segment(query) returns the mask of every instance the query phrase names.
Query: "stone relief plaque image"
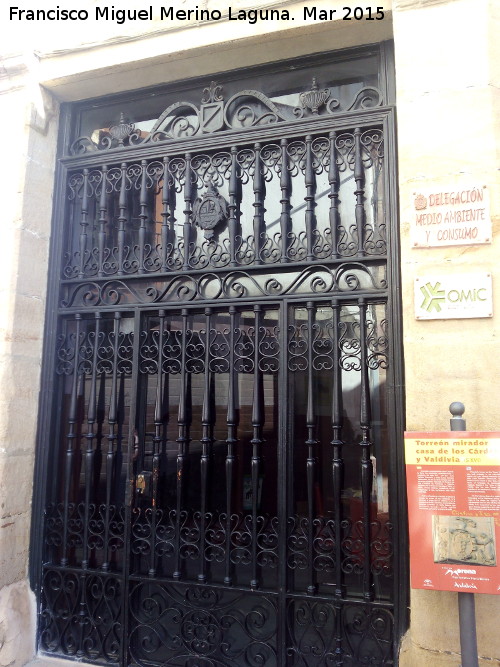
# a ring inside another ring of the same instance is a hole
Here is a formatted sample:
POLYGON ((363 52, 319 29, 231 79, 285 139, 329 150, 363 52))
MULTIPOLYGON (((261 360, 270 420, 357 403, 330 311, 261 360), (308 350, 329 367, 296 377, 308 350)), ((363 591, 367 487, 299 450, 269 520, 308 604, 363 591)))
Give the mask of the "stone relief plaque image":
POLYGON ((497 566, 494 517, 481 517, 433 515, 432 520, 433 542, 433 554, 435 563, 460 563, 487 566, 497 566))

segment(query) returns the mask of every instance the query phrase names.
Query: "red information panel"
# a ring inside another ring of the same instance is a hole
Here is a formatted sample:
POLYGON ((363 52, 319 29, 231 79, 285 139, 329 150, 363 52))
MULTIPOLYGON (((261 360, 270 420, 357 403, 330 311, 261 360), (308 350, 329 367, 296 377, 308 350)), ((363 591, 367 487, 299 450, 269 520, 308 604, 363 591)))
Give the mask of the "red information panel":
POLYGON ((405 446, 409 516, 411 583, 413 588, 479 593, 500 594, 500 432, 405 432, 405 446))

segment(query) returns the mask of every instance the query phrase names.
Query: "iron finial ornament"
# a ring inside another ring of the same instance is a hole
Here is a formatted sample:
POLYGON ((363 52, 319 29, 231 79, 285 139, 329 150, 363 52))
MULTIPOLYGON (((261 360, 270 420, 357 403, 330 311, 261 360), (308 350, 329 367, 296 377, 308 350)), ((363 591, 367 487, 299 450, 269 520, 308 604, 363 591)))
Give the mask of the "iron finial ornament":
POLYGON ((220 223, 227 220, 228 214, 228 204, 222 195, 219 194, 217 189, 211 181, 206 184, 206 189, 201 198, 197 198, 193 207, 193 214, 195 222, 200 228, 204 230, 204 236, 209 241, 214 235, 214 228, 220 223))
POLYGON ((299 97, 300 101, 302 107, 310 110, 313 114, 317 115, 320 107, 324 105, 330 96, 330 91, 328 88, 320 89, 318 88, 316 79, 314 76, 312 80, 311 90, 301 93, 299 97))
POLYGON ((125 141, 135 130, 135 124, 127 122, 127 120, 123 112, 120 112, 120 118, 119 123, 109 128, 109 133, 114 140, 118 141, 118 146, 123 146, 125 141))

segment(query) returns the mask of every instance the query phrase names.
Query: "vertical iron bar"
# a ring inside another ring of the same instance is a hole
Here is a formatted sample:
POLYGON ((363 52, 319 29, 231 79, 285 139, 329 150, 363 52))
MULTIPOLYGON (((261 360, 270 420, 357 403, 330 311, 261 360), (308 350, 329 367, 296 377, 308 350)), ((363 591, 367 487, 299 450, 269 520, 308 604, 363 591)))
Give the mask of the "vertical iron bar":
MULTIPOLYGON (((172 269, 177 268, 176 258, 179 257, 179 268, 182 261, 182 240, 180 236, 177 236, 177 229, 176 224, 177 220, 176 215, 176 187, 175 176, 172 172, 169 164, 169 184, 168 182, 169 194, 168 208, 169 214, 169 237, 171 240, 170 259, 167 259, 168 265, 172 269)), ((179 180, 180 178, 180 174, 178 174, 179 180)))
POLYGON ((373 585, 371 567, 371 523, 370 519, 371 497, 373 478, 373 466, 371 460, 371 443, 370 439, 371 417, 371 405, 369 383, 367 351, 367 327, 366 323, 367 307, 366 301, 362 298, 358 300, 360 324, 360 354, 361 376, 360 421, 360 426, 362 433, 362 438, 360 442, 361 450, 361 482, 363 517, 362 519, 364 547, 363 588, 363 597, 367 600, 373 600, 373 585))
POLYGON ((331 442, 333 450, 332 468, 335 534, 335 597, 339 598, 343 597, 342 558, 342 542, 341 538, 342 532, 342 510, 341 497, 343 485, 344 467, 342 452, 343 443, 341 436, 343 421, 342 370, 340 363, 339 335, 340 325, 340 315, 341 305, 337 299, 332 299, 333 348, 333 376, 332 399, 332 432, 333 438, 331 442))
POLYGON ((260 153, 261 147, 260 143, 254 144, 255 160, 253 180, 254 201, 253 205, 254 209, 253 225, 255 248, 255 263, 260 264, 262 261, 261 254, 261 235, 263 232, 264 220, 263 197, 263 178, 260 153))
POLYGON ((281 241, 281 262, 288 262, 288 237, 290 226, 290 177, 288 161, 287 143, 287 139, 281 139, 281 168, 280 179, 281 197, 280 201, 281 205, 280 223, 281 241))
POLYGON ((184 476, 185 475, 187 446, 188 442, 188 388, 186 362, 186 351, 188 310, 183 308, 181 312, 182 318, 181 377, 178 418, 178 436, 177 473, 175 541, 175 569, 172 577, 177 580, 181 579, 181 561, 180 546, 181 513, 182 509, 185 484, 184 476))
POLYGON ((313 366, 314 356, 313 358, 314 318, 314 302, 308 301, 306 305, 307 309, 308 325, 308 345, 307 392, 307 409, 306 416, 307 438, 306 443, 308 450, 308 456, 306 465, 307 481, 308 511, 308 533, 307 537, 308 545, 308 580, 307 593, 312 595, 316 593, 317 589, 314 572, 314 530, 315 508, 315 487, 316 467, 317 463, 316 458, 316 449, 318 442, 315 436, 315 407, 314 403, 313 366))
POLYGON ((121 179, 119 201, 119 210, 118 223, 119 223, 117 240, 118 244, 118 271, 119 275, 124 275, 124 258, 125 236, 125 228, 127 208, 126 174, 127 163, 121 163, 121 179))
POLYGON ((102 565, 102 570, 109 571, 109 540, 111 495, 112 491, 115 454, 115 446, 117 437, 115 430, 118 418, 118 356, 120 329, 121 313, 115 312, 114 317, 113 340, 113 360, 112 383, 110 397, 108 420, 108 425, 109 429, 107 438, 108 442, 108 448, 106 456, 106 490, 104 540, 104 561, 102 565))
POLYGON ((364 198, 364 174, 361 143, 361 130, 359 127, 354 130, 355 148, 355 153, 354 176, 356 187, 354 194, 356 198, 355 211, 356 228, 358 237, 358 255, 364 255, 364 228, 365 214, 363 202, 364 198))
MULTIPOLYGON (((87 621, 87 609, 86 590, 85 586, 86 580, 86 575, 84 563, 84 559, 86 555, 86 520, 86 508, 84 505, 84 520, 82 540, 82 570, 78 577, 80 589, 79 592, 79 600, 77 618, 78 640, 78 647, 76 653, 77 657, 83 657, 84 653, 83 647, 84 645, 84 632, 87 621)), ((79 376, 79 382, 80 388, 77 393, 82 400, 83 406, 85 406, 85 370, 82 368, 82 372, 79 376)), ((78 495, 74 502, 77 507, 78 500, 78 495)), ((82 343, 85 336, 83 332, 82 343)), ((85 483, 87 482, 85 470, 85 483)), ((82 451, 82 458, 85 458, 82 451)), ((84 464, 85 467, 85 459, 84 464)))
MULTIPOLYGON (((277 382, 274 386, 275 393, 272 400, 278 400, 278 487, 277 491, 279 530, 280 538, 278 546, 278 587, 283 593, 289 590, 289 576, 290 572, 286 566, 288 555, 288 544, 289 530, 288 517, 294 512, 290 509, 293 490, 293 457, 290 445, 293 441, 292 424, 293 407, 290 398, 290 376, 286 354, 290 309, 286 303, 282 302, 279 309, 279 346, 280 352, 277 382)), ((289 600, 285 594, 280 594, 278 600, 277 646, 289 646, 289 639, 287 629, 287 606, 289 600)), ((279 653, 277 667, 286 667, 287 658, 286 651, 284 650, 279 653)))
MULTIPOLYGON (((87 615, 87 608, 85 584, 86 578, 85 571, 79 575, 79 600, 77 617, 78 645, 76 655, 80 657, 84 655, 83 647, 84 639, 84 631, 87 615)), ((82 569, 86 569, 87 565, 85 561, 87 552, 86 542, 88 523, 88 509, 87 499, 88 477, 86 468, 85 473, 85 493, 84 516, 82 554, 82 569)), ((85 405, 85 394, 84 390, 85 384, 85 372, 82 368, 82 373, 78 376, 79 382, 83 387, 83 392, 77 391, 77 397, 81 392, 83 395, 83 405, 85 405)), ((85 336, 85 332, 82 337, 82 343, 85 336)), ((77 503, 77 499, 75 499, 75 506, 77 503)))
POLYGON ((89 557, 88 538, 90 514, 90 498, 93 478, 94 456, 94 441, 95 437, 94 426, 96 421, 97 411, 97 374, 98 352, 100 332, 100 323, 101 315, 98 311, 95 315, 95 333, 94 346, 92 360, 92 371, 90 391, 88 404, 87 421, 88 428, 86 437, 87 445, 85 456, 85 506, 83 545, 83 551, 82 568, 86 569, 89 564, 89 557))
POLYGON ((262 429, 264 420, 263 403, 263 379, 259 364, 260 364, 260 340, 262 309, 260 305, 254 305, 255 329, 254 362, 253 402, 252 409, 252 419, 253 437, 251 441, 252 447, 251 472, 252 504, 252 577, 250 583, 251 588, 258 588, 259 582, 257 571, 257 527, 259 492, 259 478, 261 463, 261 458, 260 451, 262 443, 262 429))
POLYGON ((86 582, 86 573, 81 573, 79 577, 80 592, 79 597, 80 597, 79 608, 77 619, 79 640, 76 655, 81 659, 84 655, 83 645, 84 641, 84 629, 87 622, 87 608, 85 584, 86 582))
POLYGON ((141 314, 139 309, 135 309, 134 315, 133 326, 132 370, 131 377, 129 405, 128 446, 128 458, 126 468, 126 474, 128 482, 125 492, 124 525, 124 542, 125 550, 123 568, 123 591, 121 597, 121 607, 119 617, 122 630, 118 661, 120 665, 125 665, 128 651, 128 644, 125 638, 130 637, 128 628, 130 616, 129 602, 129 576, 134 564, 130 558, 130 548, 132 532, 132 506, 134 495, 134 456, 136 444, 137 410, 137 399, 139 383, 139 361, 141 342, 141 314))
POLYGON ((236 266, 237 223, 237 219, 236 215, 237 205, 238 177, 237 169, 238 165, 236 160, 237 154, 237 148, 233 146, 231 149, 231 170, 229 182, 229 212, 228 227, 229 237, 230 259, 230 266, 236 266))
POLYGON ((85 273, 85 267, 87 247, 88 207, 88 178, 89 170, 84 168, 83 173, 83 190, 81 212, 81 220, 80 225, 81 229, 80 236, 80 263, 79 278, 83 278, 85 273))
POLYGON ((138 273, 144 273, 144 261, 146 237, 147 202, 147 160, 141 160, 141 178, 140 201, 140 210, 139 217, 140 223, 138 240, 139 250, 139 255, 138 262, 139 260, 138 273))
POLYGON ((315 207, 315 176, 313 166, 312 141, 312 135, 306 135, 306 154, 305 177, 306 196, 304 197, 306 203, 305 220, 307 255, 307 261, 312 261, 314 258, 313 247, 314 243, 315 215, 314 211, 315 207))
POLYGON ((190 249, 191 229, 192 199, 192 184, 191 180, 192 176, 191 169, 191 154, 187 153, 185 157, 186 163, 185 172, 184 195, 185 206, 184 211, 185 219, 183 229, 184 251, 184 255, 183 270, 186 271, 189 269, 190 249))
POLYGON ((340 601, 340 599, 335 599, 334 603, 335 615, 334 625, 335 643, 335 649, 334 653, 335 657, 335 667, 343 667, 344 663, 343 657, 344 655, 343 643, 344 631, 342 619, 343 605, 340 601))
POLYGON ((75 314, 76 328, 75 339, 74 368, 71 395, 68 417, 68 422, 67 445, 65 461, 65 478, 63 508, 63 546, 61 562, 62 567, 68 565, 68 534, 69 512, 70 493, 73 470, 74 456, 74 444, 77 436, 76 431, 77 409, 78 373, 79 357, 80 335, 81 314, 75 314))
POLYGON ((339 667, 343 666, 343 645, 342 608, 340 601, 344 596, 344 591, 342 571, 342 504, 341 499, 342 495, 344 472, 344 463, 342 453, 343 442, 341 438, 342 433, 343 419, 342 370, 341 366, 339 340, 341 304, 337 299, 332 299, 332 306, 333 368, 332 405, 332 439, 331 443, 333 450, 332 464, 333 492, 335 569, 335 596, 336 600, 335 607, 335 666, 339 667))
MULTIPOLYGON (((461 654, 461 667, 478 667, 478 655, 476 629, 475 604, 475 598, 473 593, 463 592, 458 592, 459 621, 461 654)), ((450 412, 453 416, 450 420, 450 431, 466 431, 466 422, 463 418, 463 414, 465 410, 465 406, 459 402, 453 402, 449 407, 450 412)))
POLYGON ((158 491, 160 460, 160 449, 162 438, 162 432, 163 386, 163 346, 164 324, 166 312, 162 308, 159 312, 158 353, 158 364, 157 381, 155 402, 154 423, 155 432, 153 439, 152 482, 152 496, 151 541, 149 577, 154 577, 156 573, 156 530, 158 491))
POLYGON ((204 390, 202 412, 202 439, 201 437, 202 450, 200 464, 201 485, 200 522, 200 572, 197 579, 201 582, 206 582, 207 578, 205 552, 206 528, 206 516, 208 505, 208 486, 210 475, 210 466, 212 454, 213 434, 214 417, 212 409, 211 380, 210 362, 211 356, 210 341, 212 308, 205 308, 205 324, 206 336, 205 340, 204 377, 204 390))
POLYGON ((104 255, 105 251, 106 235, 105 226, 107 219, 107 165, 103 165, 102 171, 101 189, 99 207, 99 221, 98 244, 99 263, 98 270, 98 276, 101 277, 104 275, 104 265, 105 259, 104 255))
MULTIPOLYGON (((161 234, 161 270, 166 272, 167 268, 169 230, 168 229, 170 188, 169 187, 169 158, 165 157, 163 161, 163 176, 162 199, 162 211, 161 215, 162 219, 161 234)), ((172 253, 174 249, 175 237, 172 243, 172 253)))
MULTIPOLYGON (((168 426, 170 419, 170 393, 169 389, 170 383, 169 376, 169 372, 165 372, 164 375, 163 398, 162 415, 162 431, 161 450, 160 467, 165 468, 168 464, 167 444, 168 434, 168 426)), ((170 327, 168 324, 165 332, 167 341, 171 334, 170 327)))
POLYGON ((331 254, 332 258, 338 257, 338 238, 340 222, 339 203, 339 197, 340 179, 338 163, 337 164, 336 132, 330 132, 330 160, 328 177, 329 179, 330 191, 329 195, 330 201, 329 217, 330 223, 332 250, 331 254))
POLYGON ((229 362, 228 404, 227 417, 227 431, 226 482, 226 539, 225 572, 224 583, 228 585, 232 585, 231 566, 231 523, 232 509, 233 479, 235 459, 235 446, 237 442, 236 431, 237 423, 236 423, 235 366, 235 328, 236 306, 229 306, 230 320, 230 339, 229 362))

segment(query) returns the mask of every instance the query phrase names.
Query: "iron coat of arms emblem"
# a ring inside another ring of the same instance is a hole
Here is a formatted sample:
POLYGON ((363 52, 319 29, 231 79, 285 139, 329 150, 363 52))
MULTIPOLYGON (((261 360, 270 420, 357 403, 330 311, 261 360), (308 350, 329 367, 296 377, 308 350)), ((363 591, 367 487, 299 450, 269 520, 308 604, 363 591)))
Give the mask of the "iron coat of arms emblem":
POLYGON ((206 189, 201 198, 197 198, 193 207, 193 214, 195 222, 200 228, 204 230, 204 236, 208 241, 214 236, 214 228, 220 223, 228 219, 228 204, 222 195, 220 195, 216 187, 211 182, 207 184, 206 189))

